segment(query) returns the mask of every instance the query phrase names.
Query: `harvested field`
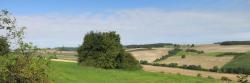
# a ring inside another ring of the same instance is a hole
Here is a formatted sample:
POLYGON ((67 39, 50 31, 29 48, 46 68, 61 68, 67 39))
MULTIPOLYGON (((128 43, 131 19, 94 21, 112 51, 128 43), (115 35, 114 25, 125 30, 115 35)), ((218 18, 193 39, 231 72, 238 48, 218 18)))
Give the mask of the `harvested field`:
POLYGON ((170 57, 165 60, 158 62, 161 63, 167 64, 174 63, 178 63, 179 66, 184 65, 200 65, 203 67, 201 68, 209 69, 213 68, 215 66, 222 67, 233 59, 233 56, 225 56, 221 57, 211 56, 201 56, 197 55, 193 56, 191 55, 189 56, 185 56, 187 57, 182 59, 181 56, 174 56, 170 57))
POLYGON ((133 51, 129 52, 132 53, 134 57, 138 60, 145 60, 149 62, 153 62, 155 59, 160 58, 160 57, 165 55, 169 53, 167 52, 172 49, 170 48, 153 48, 149 50, 143 50, 133 51))
MULTIPOLYGON (((239 78, 235 77, 237 76, 237 74, 233 74, 221 73, 209 72, 203 71, 189 70, 176 68, 162 67, 151 66, 147 65, 143 65, 143 69, 146 71, 155 72, 162 72, 167 73, 178 74, 190 76, 197 76, 197 74, 201 74, 201 76, 206 78, 206 77, 210 76, 216 79, 221 79, 222 76, 223 78, 223 76, 228 78, 232 80, 236 80, 235 81, 239 78)), ((248 77, 248 80, 250 80, 250 77, 248 77)))
POLYGON ((205 52, 245 52, 250 51, 250 45, 223 45, 225 46, 222 45, 208 44, 204 45, 198 45, 194 47, 194 49, 199 50, 203 50, 205 52))

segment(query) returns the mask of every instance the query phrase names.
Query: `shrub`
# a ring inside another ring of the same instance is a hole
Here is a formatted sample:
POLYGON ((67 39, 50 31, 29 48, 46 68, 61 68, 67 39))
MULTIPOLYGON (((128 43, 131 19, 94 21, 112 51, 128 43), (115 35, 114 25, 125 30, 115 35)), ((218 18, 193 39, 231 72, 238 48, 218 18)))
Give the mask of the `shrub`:
POLYGON ((140 64, 149 64, 148 61, 144 60, 140 60, 140 62, 139 60, 140 64))
POLYGON ((174 48, 174 49, 169 51, 168 54, 170 56, 171 56, 175 55, 179 52, 183 50, 179 48, 174 48))
POLYGON ((20 55, 14 54, 10 54, 12 55, 0 56, 0 82, 3 83, 47 83, 49 82, 48 75, 49 68, 48 65, 48 61, 43 58, 44 57, 30 56, 20 55))
POLYGON ((199 64, 198 66, 194 65, 189 65, 182 68, 184 68, 194 70, 202 70, 202 68, 199 64))
POLYGON ((117 56, 116 61, 117 59, 117 67, 115 68, 120 69, 133 70, 137 70, 141 69, 141 67, 139 63, 139 61, 138 61, 129 53, 121 53, 121 54, 117 56))
POLYGON ((187 49, 184 51, 188 52, 192 52, 200 54, 204 53, 204 51, 201 51, 193 49, 187 49))
POLYGON ((215 79, 213 77, 209 76, 206 78, 211 79, 215 79))
POLYGON ((198 72, 197 77, 201 77, 203 76, 199 73, 198 72))
POLYGON ((120 42, 120 36, 114 32, 95 32, 91 31, 91 32, 85 35, 83 44, 82 44, 78 50, 79 59, 78 60, 80 61, 78 61, 81 65, 98 67, 108 69, 122 68, 129 69, 131 69, 126 67, 134 67, 139 65, 139 63, 136 59, 135 60, 131 54, 126 53, 122 46, 120 42), (127 60, 129 61, 126 61, 127 60))
POLYGON ((219 72, 219 70, 220 70, 218 66, 214 66, 211 70, 210 68, 209 71, 214 72, 219 72))
POLYGON ((2 56, 8 53, 9 51, 9 45, 7 41, 7 38, 1 37, 0 35, 0 56, 2 56))
POLYGON ((232 81, 232 80, 226 77, 222 76, 221 79, 223 81, 232 81))
POLYGON ((186 58, 186 55, 182 55, 181 57, 182 59, 186 58))
POLYGON ((171 63, 166 66, 170 67, 178 67, 178 64, 176 63, 171 63))
POLYGON ((247 81, 248 75, 241 74, 237 76, 238 80, 239 83, 248 83, 248 79, 247 81))

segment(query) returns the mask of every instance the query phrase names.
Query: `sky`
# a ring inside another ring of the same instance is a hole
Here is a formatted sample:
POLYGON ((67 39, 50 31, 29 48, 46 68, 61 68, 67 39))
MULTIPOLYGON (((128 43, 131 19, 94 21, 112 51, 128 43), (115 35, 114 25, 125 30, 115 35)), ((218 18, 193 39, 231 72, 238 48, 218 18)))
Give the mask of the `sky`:
POLYGON ((116 31, 121 37, 121 41, 123 45, 134 44, 161 43, 196 44, 208 44, 221 41, 228 41, 235 40, 239 41, 250 40, 250 0, 0 0, 0 9, 7 9, 16 17, 18 26, 23 26, 27 27, 25 36, 25 40, 33 43, 39 47, 75 46, 79 46, 83 42, 83 38, 85 34, 91 31, 116 31))

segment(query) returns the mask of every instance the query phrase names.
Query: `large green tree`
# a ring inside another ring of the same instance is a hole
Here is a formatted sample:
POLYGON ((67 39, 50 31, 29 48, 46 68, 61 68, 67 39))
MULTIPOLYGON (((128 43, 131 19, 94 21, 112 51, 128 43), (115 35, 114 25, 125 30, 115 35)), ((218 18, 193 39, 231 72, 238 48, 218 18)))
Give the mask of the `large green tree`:
POLYGON ((139 64, 137 60, 135 60, 131 54, 127 55, 123 48, 123 47, 120 42, 120 36, 114 32, 94 32, 92 31, 85 35, 83 44, 82 44, 78 50, 79 58, 79 62, 81 65, 85 65, 90 66, 99 67, 107 69, 112 69, 116 68, 129 69, 124 67, 133 67, 131 66, 124 66, 123 61, 124 62, 128 63, 125 65, 135 65, 139 68, 140 68, 138 64, 139 64), (130 64, 130 62, 124 60, 132 60, 133 64, 130 64), (125 59, 128 58, 130 59, 125 59))

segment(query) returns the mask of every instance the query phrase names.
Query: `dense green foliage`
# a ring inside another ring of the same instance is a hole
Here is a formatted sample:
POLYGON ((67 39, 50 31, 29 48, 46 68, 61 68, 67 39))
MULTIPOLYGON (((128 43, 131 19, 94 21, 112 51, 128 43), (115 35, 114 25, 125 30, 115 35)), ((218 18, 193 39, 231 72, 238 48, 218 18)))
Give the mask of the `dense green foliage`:
POLYGON ((170 43, 156 43, 154 44, 149 44, 135 45, 126 45, 125 48, 157 48, 166 46, 170 45, 174 45, 170 43))
POLYGON ((8 41, 7 43, 7 38, 1 37, 0 35, 0 56, 2 56, 6 54, 10 51, 8 41))
POLYGON ((235 73, 237 73, 250 74, 250 53, 246 53, 244 54, 235 56, 234 59, 222 67, 222 72, 235 73))
POLYGON ((140 67, 139 62, 133 58, 134 57, 130 54, 126 53, 121 44, 119 35, 114 32, 91 32, 87 34, 86 34, 84 38, 84 41, 82 45, 78 50, 79 62, 82 65, 90 66, 99 67, 107 69, 113 69, 117 68, 128 69, 139 69, 140 67))
POLYGON ((223 41, 225 42, 220 42, 214 44, 227 45, 250 45, 250 41, 223 41))
POLYGON ((201 51, 193 49, 187 49, 184 51, 188 52, 192 52, 200 54, 204 53, 204 51, 201 51))
POLYGON ((23 41, 24 37, 23 38, 24 33, 24 29, 22 26, 21 28, 16 26, 15 18, 11 16, 9 12, 5 10, 3 10, 0 14, 0 30, 6 32, 4 35, 4 33, 0 35, 0 36, 5 38, 0 38, 0 55, 4 55, 5 56, 0 56, 0 83, 47 83, 49 82, 48 75, 48 69, 49 71, 48 65, 48 61, 44 58, 38 55, 37 54, 37 48, 33 46, 29 43, 26 43, 23 41), (9 52, 9 44, 14 46, 12 47, 17 47, 11 52, 9 52), (9 42, 6 41, 8 40, 9 42))
POLYGON ((179 75, 169 74, 155 73, 140 71, 134 71, 114 70, 113 69, 109 70, 101 69, 97 68, 85 67, 79 66, 75 63, 57 62, 52 62, 51 65, 51 67, 53 71, 49 76, 51 80, 55 83, 221 83, 221 81, 217 80, 201 78, 194 77, 188 76, 179 75))
POLYGON ((27 56, 14 54, 10 54, 5 56, 0 56, 0 83, 47 83, 49 82, 48 75, 48 61, 41 57, 31 56, 27 56))

